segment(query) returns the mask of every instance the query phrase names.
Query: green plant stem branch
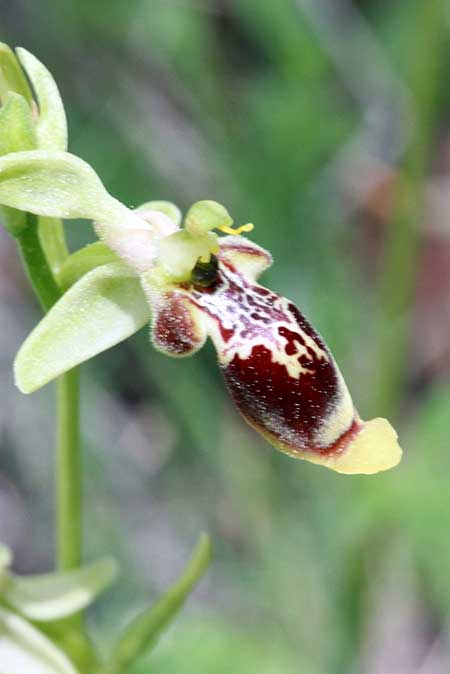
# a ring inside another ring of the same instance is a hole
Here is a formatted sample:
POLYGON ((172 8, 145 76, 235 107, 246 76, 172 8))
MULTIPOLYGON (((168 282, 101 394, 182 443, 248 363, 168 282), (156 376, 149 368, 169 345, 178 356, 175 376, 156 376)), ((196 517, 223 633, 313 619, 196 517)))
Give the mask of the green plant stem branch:
POLYGON ((432 133, 436 99, 439 85, 439 68, 442 48, 447 30, 440 0, 429 0, 425 3, 417 3, 412 13, 411 40, 412 44, 409 81, 414 103, 414 127, 413 136, 399 171, 392 220, 389 224, 384 247, 384 255, 378 292, 380 306, 377 362, 379 367, 375 377, 374 410, 379 415, 395 416, 399 413, 406 383, 410 355, 408 345, 411 328, 411 313, 416 281, 424 203, 424 188, 432 144, 432 133))

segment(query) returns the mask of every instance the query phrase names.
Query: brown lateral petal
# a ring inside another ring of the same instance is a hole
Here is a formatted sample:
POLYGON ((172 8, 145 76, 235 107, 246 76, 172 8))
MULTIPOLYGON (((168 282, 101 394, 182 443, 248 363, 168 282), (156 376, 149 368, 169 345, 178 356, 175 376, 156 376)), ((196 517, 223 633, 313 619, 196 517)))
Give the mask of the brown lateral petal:
POLYGON ((152 329, 152 340, 155 348, 169 355, 176 356, 186 356, 191 355, 205 344, 206 334, 202 320, 194 306, 188 300, 185 295, 174 291, 165 294, 160 300, 157 307, 153 306, 154 313, 152 329))

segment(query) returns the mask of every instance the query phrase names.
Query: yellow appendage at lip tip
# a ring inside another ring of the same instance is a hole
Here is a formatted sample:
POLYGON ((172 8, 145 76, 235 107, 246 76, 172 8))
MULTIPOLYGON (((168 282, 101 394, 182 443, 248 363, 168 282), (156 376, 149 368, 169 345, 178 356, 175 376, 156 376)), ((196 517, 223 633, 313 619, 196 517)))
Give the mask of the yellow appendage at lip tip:
POLYGON ((309 460, 327 467, 342 474, 374 474, 395 467, 400 461, 402 457, 402 450, 398 444, 396 431, 385 418, 377 418, 364 423, 360 431, 341 454, 320 457, 308 456, 309 460))
POLYGON ((307 461, 330 469, 341 474, 354 475, 371 475, 391 469, 398 465, 402 457, 402 450, 398 444, 396 431, 385 418, 377 418, 366 422, 362 422, 361 430, 345 448, 337 453, 326 455, 318 454, 312 451, 302 451, 294 450, 266 434, 267 440, 276 447, 293 458, 307 461))

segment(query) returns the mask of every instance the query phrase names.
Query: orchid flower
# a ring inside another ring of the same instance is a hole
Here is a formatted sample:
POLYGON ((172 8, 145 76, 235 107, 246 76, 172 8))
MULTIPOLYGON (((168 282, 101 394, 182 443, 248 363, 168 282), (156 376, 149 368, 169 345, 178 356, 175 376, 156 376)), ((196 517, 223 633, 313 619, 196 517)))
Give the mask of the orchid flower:
POLYGON ((234 402, 244 419, 274 446, 293 457, 320 464, 341 473, 375 473, 395 466, 402 456, 395 432, 387 420, 379 418, 365 422, 359 417, 341 373, 327 345, 292 302, 259 284, 258 277, 272 264, 271 254, 241 234, 251 231, 252 224, 233 228, 233 221, 226 209, 215 201, 199 201, 190 208, 183 220, 177 207, 167 202, 150 202, 132 211, 111 196, 93 169, 81 159, 53 145, 38 143, 36 149, 9 152, 0 158, 0 204, 48 218, 86 218, 92 220, 100 241, 73 254, 54 272, 61 288, 66 292, 37 325, 18 352, 15 364, 15 380, 21 391, 28 394, 77 365, 132 335, 149 322, 153 347, 168 355, 178 357, 195 354, 209 337, 216 348, 219 366, 234 402))
POLYGON ((401 454, 394 431, 384 418, 363 422, 354 408, 348 389, 328 347, 292 302, 258 284, 256 279, 273 262, 269 253, 240 234, 251 227, 246 226, 233 230, 231 217, 222 205, 207 200, 192 205, 181 228, 178 208, 164 202, 150 202, 132 212, 108 194, 94 171, 77 157, 64 152, 33 151, 13 153, 0 159, 0 203, 48 217, 92 218, 96 232, 106 246, 77 252, 58 275, 64 286, 78 262, 85 271, 92 257, 96 266, 98 253, 105 264, 95 267, 74 283, 29 336, 18 353, 15 365, 16 383, 23 392, 32 392, 60 374, 122 340, 150 321, 153 345, 170 356, 192 355, 211 337, 217 351, 219 365, 233 399, 244 418, 275 446, 292 456, 319 463, 342 473, 373 473, 397 465, 401 454))

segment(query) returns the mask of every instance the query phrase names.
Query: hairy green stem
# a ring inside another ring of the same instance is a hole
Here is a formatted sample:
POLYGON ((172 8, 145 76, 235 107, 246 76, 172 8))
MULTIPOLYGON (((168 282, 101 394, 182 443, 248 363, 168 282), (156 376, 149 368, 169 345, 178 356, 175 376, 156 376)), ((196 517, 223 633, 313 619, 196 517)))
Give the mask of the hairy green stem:
POLYGON ((78 367, 59 377, 57 384, 57 482, 56 486, 57 504, 57 557, 59 570, 67 570, 75 568, 81 565, 82 547, 82 506, 79 407, 79 376, 78 367))
MULTIPOLYGON (((78 369, 73 369, 60 377, 57 382, 57 439, 56 462, 56 549, 57 565, 60 570, 68 570, 80 566, 82 557, 82 501, 79 414, 79 376, 78 369)), ((49 257, 44 249, 45 240, 50 241, 48 230, 45 239, 39 229, 38 217, 25 212, 23 225, 16 234, 16 238, 25 268, 34 291, 44 311, 48 311, 62 295, 49 263, 49 257)), ((82 612, 66 619, 63 624, 65 635, 63 641, 67 643, 67 650, 77 663, 83 663, 83 672, 98 662, 90 643, 84 632, 82 612)), ((61 261, 64 247, 60 231, 57 243, 61 261)))
MULTIPOLYGON (((57 383, 57 461, 56 476, 57 526, 57 558, 58 566, 62 571, 80 566, 82 551, 82 518, 80 440, 79 423, 79 387, 77 370, 73 370, 60 377, 57 383)), ((61 296, 61 291, 55 279, 42 244, 38 226, 38 218, 30 213, 24 214, 26 225, 17 236, 17 240, 25 267, 34 291, 44 310, 48 311, 61 296)))

